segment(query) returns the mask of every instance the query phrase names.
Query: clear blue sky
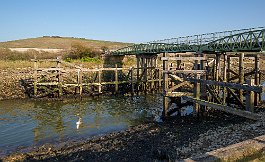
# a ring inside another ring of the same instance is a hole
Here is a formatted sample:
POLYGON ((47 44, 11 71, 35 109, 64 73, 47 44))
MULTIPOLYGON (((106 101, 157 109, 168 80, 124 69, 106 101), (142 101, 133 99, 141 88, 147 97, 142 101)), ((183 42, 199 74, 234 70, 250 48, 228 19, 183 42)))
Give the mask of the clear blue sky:
POLYGON ((45 35, 54 35, 104 40, 130 42, 144 42, 158 39, 175 37, 226 30, 265 26, 265 0, 0 0, 0 42, 25 38, 38 37, 45 35))

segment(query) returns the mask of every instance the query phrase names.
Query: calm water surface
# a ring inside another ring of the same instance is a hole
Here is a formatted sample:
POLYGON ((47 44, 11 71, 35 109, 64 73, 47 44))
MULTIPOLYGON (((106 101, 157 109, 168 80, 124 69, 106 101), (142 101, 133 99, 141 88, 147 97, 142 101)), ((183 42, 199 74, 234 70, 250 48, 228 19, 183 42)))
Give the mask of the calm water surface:
POLYGON ((72 139, 76 140, 104 134, 111 132, 123 130, 129 127, 140 123, 144 121, 153 119, 154 114, 158 113, 162 107, 162 97, 159 95, 148 95, 150 96, 130 97, 108 97, 93 99, 86 99, 82 101, 73 100, 59 101, 44 101, 22 100, 18 100, 0 101, 0 156, 11 152, 19 148, 30 146, 34 146, 49 142, 55 143, 65 141, 72 139))

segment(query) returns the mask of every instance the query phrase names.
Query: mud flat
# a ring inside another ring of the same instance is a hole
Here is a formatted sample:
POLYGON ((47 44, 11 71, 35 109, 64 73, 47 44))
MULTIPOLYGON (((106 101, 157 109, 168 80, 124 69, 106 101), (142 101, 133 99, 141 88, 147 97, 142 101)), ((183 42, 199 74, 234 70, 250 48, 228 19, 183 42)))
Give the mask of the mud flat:
MULTIPOLYGON (((43 161, 148 161, 171 160, 178 160, 200 156, 208 152, 218 149, 240 142, 260 136, 265 134, 265 120, 257 121, 253 121, 219 112, 211 112, 210 116, 199 119, 187 116, 185 117, 173 118, 163 123, 151 122, 144 123, 130 128, 125 131, 110 134, 81 141, 71 141, 58 144, 46 144, 40 147, 22 150, 2 158, 3 161, 34 161, 38 160, 43 161)), ((260 115, 265 115, 265 111, 261 109, 260 115)))

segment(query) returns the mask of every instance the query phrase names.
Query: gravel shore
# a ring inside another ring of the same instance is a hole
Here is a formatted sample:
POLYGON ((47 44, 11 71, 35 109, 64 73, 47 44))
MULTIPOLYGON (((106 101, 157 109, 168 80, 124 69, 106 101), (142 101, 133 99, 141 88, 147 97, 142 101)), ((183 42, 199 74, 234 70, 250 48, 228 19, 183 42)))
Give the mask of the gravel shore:
MULTIPOLYGON (((125 131, 110 134, 103 136, 76 142, 67 142, 56 145, 52 144, 47 144, 26 153, 19 153, 10 155, 1 159, 4 161, 34 161, 38 160, 43 161, 146 161, 175 160, 184 159, 193 156, 198 156, 207 152, 252 138, 265 134, 265 120, 257 121, 253 121, 220 112, 212 112, 209 116, 197 119, 190 116, 173 118, 161 123, 151 122, 132 127, 125 131)), ((261 109, 260 115, 265 115, 265 111, 261 109)))

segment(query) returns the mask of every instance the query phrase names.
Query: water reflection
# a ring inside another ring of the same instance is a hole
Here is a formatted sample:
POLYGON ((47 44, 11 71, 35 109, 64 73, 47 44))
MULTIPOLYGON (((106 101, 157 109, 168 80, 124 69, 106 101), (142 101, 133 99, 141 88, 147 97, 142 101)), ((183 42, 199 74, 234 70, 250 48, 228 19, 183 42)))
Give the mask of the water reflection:
POLYGON ((158 95, 151 95, 153 96, 132 97, 111 97, 92 99, 87 99, 82 101, 78 100, 54 101, 38 101, 24 100, 2 101, 0 103, 0 140, 0 154, 6 153, 6 151, 11 151, 20 146, 38 145, 47 142, 58 142, 68 140, 69 138, 74 139, 85 138, 110 132, 124 129, 130 126, 138 124, 149 117, 153 116, 161 110, 162 98, 158 95))

